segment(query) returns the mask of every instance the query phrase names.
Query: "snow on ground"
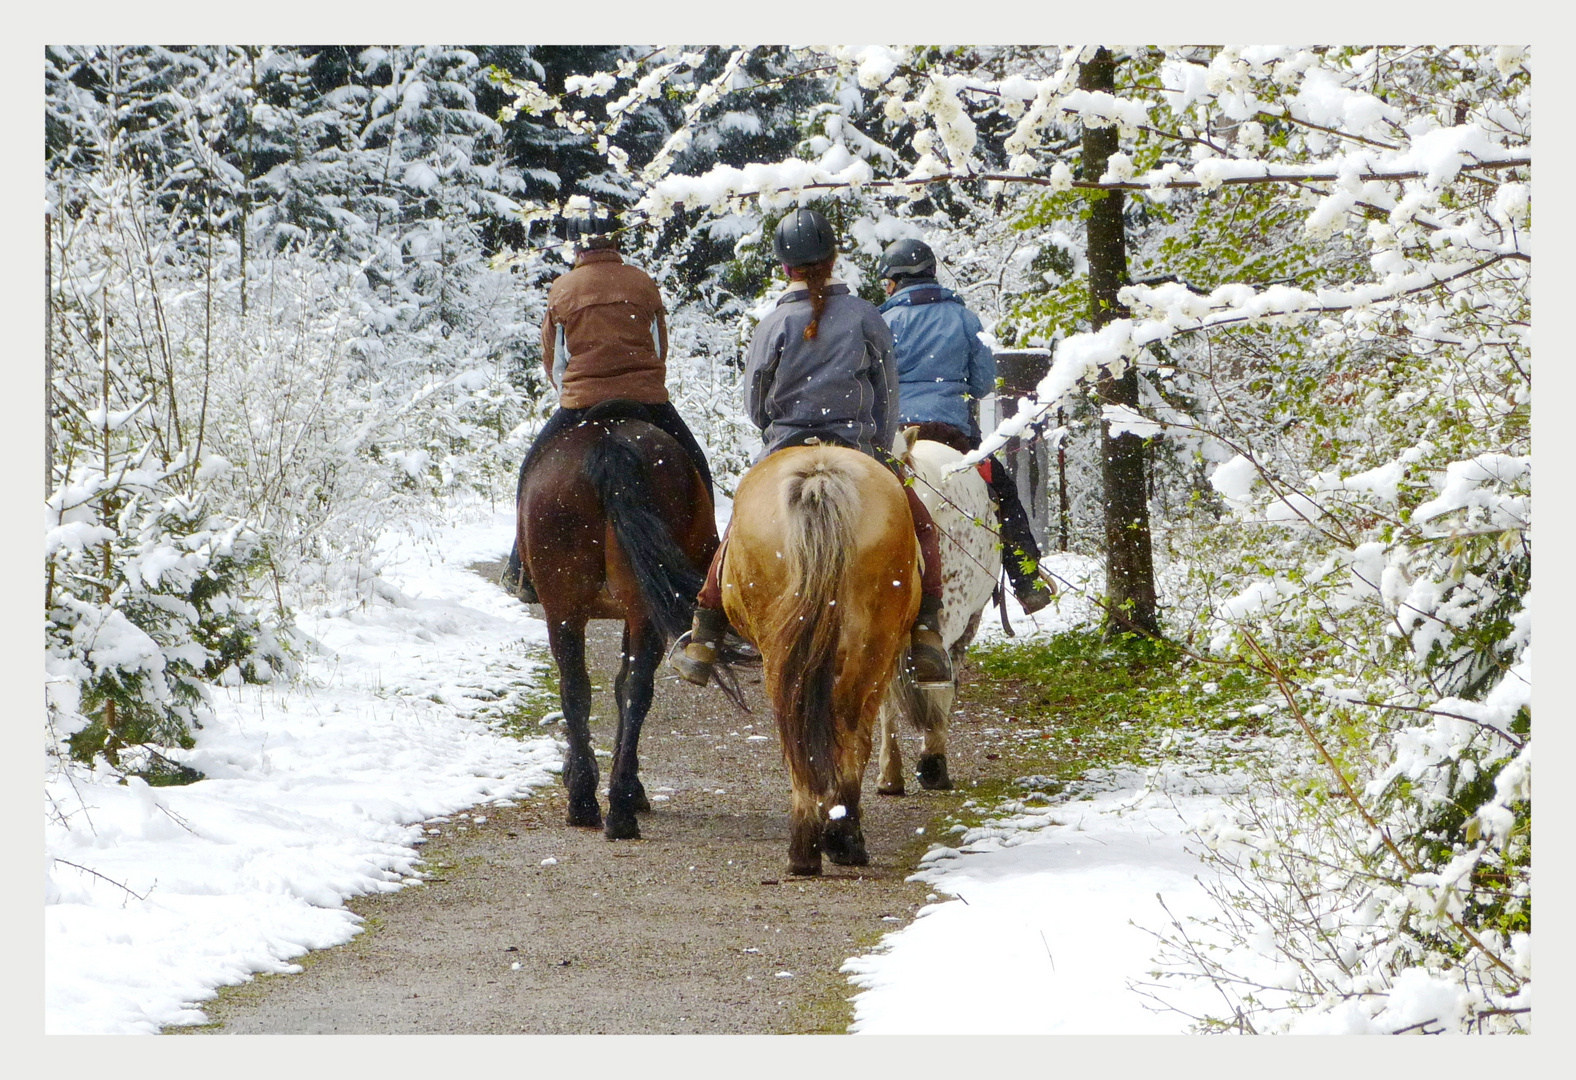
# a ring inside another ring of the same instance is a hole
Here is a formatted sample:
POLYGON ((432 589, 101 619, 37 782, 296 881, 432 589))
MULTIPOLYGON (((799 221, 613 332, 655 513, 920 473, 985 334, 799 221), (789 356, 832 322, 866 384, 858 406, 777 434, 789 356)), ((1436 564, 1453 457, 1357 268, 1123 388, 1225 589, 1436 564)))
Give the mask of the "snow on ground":
MULTIPOLYGON (((872 953, 850 959, 843 968, 855 986, 855 1034, 1133 1034, 1186 1032, 1190 1018, 1162 1008, 1143 991, 1157 946, 1152 934, 1170 924, 1156 893, 1178 919, 1212 914, 1213 904, 1195 877, 1209 871, 1187 848, 1188 830, 1222 807, 1220 794, 1236 788, 1239 779, 1191 772, 1184 763, 1147 771, 1101 771, 1070 787, 1053 806, 1031 796, 1039 778, 1023 778, 1024 799, 993 808, 1000 816, 928 851, 915 878, 936 890, 913 923, 886 936, 872 953)), ((1051 553, 1042 564, 1059 580, 1061 599, 1030 617, 1009 597, 1009 618, 1019 638, 1060 632, 1093 620, 1098 609, 1089 596, 1102 590, 1100 564, 1078 556, 1051 553)), ((1212 989, 1168 983, 1162 993, 1167 1003, 1198 1013, 1219 1005, 1212 989)), ((1004 638, 997 608, 987 607, 977 641, 1004 638)))
MULTIPOLYGON (((856 987, 854 1032, 862 1034, 1174 1034, 1186 1032, 1190 1018, 1163 1008, 1144 992, 1157 944, 1151 933, 1170 925, 1157 894, 1177 919, 1211 914, 1214 906, 1195 877, 1208 871, 1186 848, 1188 830, 1220 807, 1220 789, 1172 767, 1148 772, 1121 770, 1091 777, 1096 787, 1110 787, 1087 799, 1044 806, 1019 801, 1005 804, 1009 815, 963 833, 961 849, 939 845, 928 851, 915 878, 934 887, 933 898, 912 924, 887 936, 877 950, 843 965, 856 987)), ((1210 988, 1169 983, 1160 993, 1168 1004, 1197 1013, 1219 1008, 1218 998, 1210 988)))
POLYGON ((386 541, 379 599, 361 611, 304 614, 297 625, 324 648, 307 662, 304 685, 215 691, 217 719, 197 734, 197 747, 182 758, 208 778, 189 786, 153 788, 136 779, 51 775, 46 782, 45 1030, 50 1033, 152 1033, 167 1025, 205 1022, 192 1005, 255 973, 295 970, 291 960, 312 949, 343 943, 358 933, 359 918, 341 906, 350 896, 398 889, 413 878, 424 822, 447 815, 462 829, 465 809, 522 795, 553 780, 561 755, 549 737, 523 742, 494 732, 487 723, 540 666, 527 650, 545 644, 545 628, 511 597, 465 568, 474 561, 496 559, 511 543, 512 515, 500 512, 479 523, 386 541))
MULTIPOLYGON (((247 687, 217 693, 217 716, 184 759, 208 778, 186 787, 151 788, 137 780, 51 776, 46 784, 46 1032, 153 1033, 167 1025, 205 1022, 197 1004, 259 972, 292 971, 303 952, 349 941, 360 920, 342 906, 345 898, 411 884, 425 827, 463 828, 467 811, 551 783, 561 757, 551 738, 520 742, 495 732, 487 722, 535 673, 546 630, 523 607, 466 567, 507 551, 513 530, 509 513, 386 542, 378 601, 361 610, 305 613, 298 626, 323 647, 295 688, 247 687)), ((852 959, 857 1032, 1143 1032, 1184 1030, 1181 1016, 1151 1013, 1127 982, 1144 979, 1154 949, 1139 925, 1160 925, 1159 891, 1179 917, 1202 909, 1203 892, 1190 877, 1203 869, 1183 848, 1185 825, 1219 803, 1205 788, 1175 767, 1163 775, 1111 774, 1085 788, 1094 798, 1055 806, 1008 804, 1004 818, 928 855, 919 875, 942 897, 872 954, 852 959)), ((1065 585, 1061 601, 1031 618, 1010 600, 1010 617, 1019 636, 1053 633, 1092 618, 1091 601, 1065 585)), ((1099 588, 1098 563, 1054 554, 1045 563, 1062 581, 1099 588)), ((999 615, 990 607, 980 638, 1002 637, 999 615)))
MULTIPOLYGON (((1060 633, 1096 621, 1100 609, 1097 601, 1103 593, 1103 564, 1098 560, 1070 553, 1052 552, 1043 555, 1040 566, 1056 583, 1057 591, 1050 605, 1033 614, 1025 613, 1009 588, 1004 590, 1008 605, 1007 617, 1016 638, 1060 633)), ((974 639, 975 643, 998 643, 1009 638, 1002 625, 1001 611, 992 603, 987 603, 974 639)))

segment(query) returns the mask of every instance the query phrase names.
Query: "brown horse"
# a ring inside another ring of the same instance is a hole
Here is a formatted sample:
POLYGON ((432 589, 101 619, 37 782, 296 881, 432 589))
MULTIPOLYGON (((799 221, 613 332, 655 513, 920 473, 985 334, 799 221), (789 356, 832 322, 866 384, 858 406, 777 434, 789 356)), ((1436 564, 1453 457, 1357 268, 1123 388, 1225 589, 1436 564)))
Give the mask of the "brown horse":
MULTIPOLYGON (((595 828, 603 823, 597 796, 598 772, 588 727, 591 687, 585 661, 585 625, 593 617, 624 620, 622 665, 615 682, 619 722, 611 770, 605 834, 610 840, 639 837, 636 813, 651 809, 638 775, 637 749, 641 728, 652 701, 654 674, 669 641, 689 627, 696 595, 718 543, 712 501, 688 454, 671 436, 644 420, 640 405, 613 400, 591 409, 581 424, 555 435, 522 479, 517 498, 517 545, 545 612, 551 650, 559 672, 568 747, 562 778, 569 795, 568 824, 595 828)), ((737 688, 725 680, 722 687, 737 696, 737 688)))
POLYGON ((919 557, 912 519, 901 483, 891 471, 858 450, 829 446, 797 446, 772 453, 748 472, 737 489, 729 543, 721 576, 725 609, 731 623, 761 652, 766 693, 774 713, 793 788, 789 859, 792 874, 819 875, 823 852, 836 864, 863 865, 868 862, 860 821, 860 794, 877 714, 906 646, 920 600, 919 557))

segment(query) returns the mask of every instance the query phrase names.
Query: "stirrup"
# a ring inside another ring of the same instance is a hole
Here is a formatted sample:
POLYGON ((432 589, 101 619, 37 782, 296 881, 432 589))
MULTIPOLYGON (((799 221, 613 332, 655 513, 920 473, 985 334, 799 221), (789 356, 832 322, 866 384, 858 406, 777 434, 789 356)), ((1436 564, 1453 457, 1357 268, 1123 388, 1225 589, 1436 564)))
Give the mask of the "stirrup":
POLYGON ((731 663, 741 665, 756 665, 762 662, 761 655, 755 646, 730 626, 719 651, 729 654, 731 663))
POLYGON ((908 659, 916 683, 921 690, 937 690, 950 688, 954 681, 954 673, 949 656, 944 648, 940 646, 940 636, 932 628, 917 625, 912 633, 908 659), (933 637, 936 643, 920 639, 921 633, 933 637))
POLYGON ((668 665, 687 681, 698 686, 705 686, 710 679, 716 658, 716 649, 703 643, 692 643, 692 631, 686 631, 677 638, 668 658, 668 665), (691 647, 698 651, 704 650, 711 653, 711 658, 697 657, 690 652, 691 647))
POLYGON ((536 604, 540 603, 538 596, 532 584, 522 571, 516 576, 511 574, 507 559, 498 577, 498 583, 507 592, 523 602, 530 604, 536 604))

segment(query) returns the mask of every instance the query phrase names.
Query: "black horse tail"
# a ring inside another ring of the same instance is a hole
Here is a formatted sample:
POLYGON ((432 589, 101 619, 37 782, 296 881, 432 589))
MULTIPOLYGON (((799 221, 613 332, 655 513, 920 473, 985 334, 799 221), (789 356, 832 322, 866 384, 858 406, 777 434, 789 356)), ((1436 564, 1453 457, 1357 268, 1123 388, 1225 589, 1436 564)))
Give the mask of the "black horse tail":
POLYGON ((848 552, 852 549, 859 499, 856 483, 839 462, 816 461, 783 484, 782 493, 786 532, 784 544, 789 587, 772 618, 785 656, 773 703, 789 768, 804 787, 819 794, 832 794, 843 739, 838 731, 834 697, 838 647, 842 636, 842 613, 835 603, 842 590, 848 552))
MULTIPOLYGON (((659 510, 660 499, 641 447, 626 425, 608 420, 606 436, 595 441, 583 465, 586 476, 595 489, 619 545, 632 566, 640 593, 654 624, 668 643, 690 628, 696 596, 704 584, 704 572, 695 568, 676 540, 659 510)), ((672 442, 670 437, 654 427, 648 429, 650 439, 672 442)), ((687 462, 687 454, 674 442, 670 453, 687 462)))

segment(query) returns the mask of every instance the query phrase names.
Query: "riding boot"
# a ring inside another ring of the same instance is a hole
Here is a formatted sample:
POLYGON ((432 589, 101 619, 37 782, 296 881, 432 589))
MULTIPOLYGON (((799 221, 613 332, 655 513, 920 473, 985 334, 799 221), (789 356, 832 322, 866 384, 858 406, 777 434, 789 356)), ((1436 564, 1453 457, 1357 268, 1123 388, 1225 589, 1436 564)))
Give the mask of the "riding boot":
POLYGON ((726 614, 721 608, 714 609, 696 606, 692 628, 681 650, 675 649, 668 660, 670 664, 685 680, 703 687, 709 680, 724 637, 730 628, 726 614))
POLYGON ((534 587, 527 576, 516 547, 512 549, 500 582, 506 590, 514 595, 523 602, 529 604, 536 604, 540 602, 534 587))
POLYGON ((922 594, 919 612, 912 630, 910 656, 914 677, 921 689, 931 689, 951 685, 954 676, 951 661, 940 634, 942 600, 922 594))
POLYGON ((1053 596, 1052 590, 1038 576, 1038 552, 1030 533, 1027 546, 1015 542, 1008 534, 1008 527, 1004 520, 1002 531, 1004 541, 1003 561, 1015 595, 1025 612, 1031 614, 1049 606, 1053 596), (1036 569, 1024 570, 1025 561, 1036 569))

